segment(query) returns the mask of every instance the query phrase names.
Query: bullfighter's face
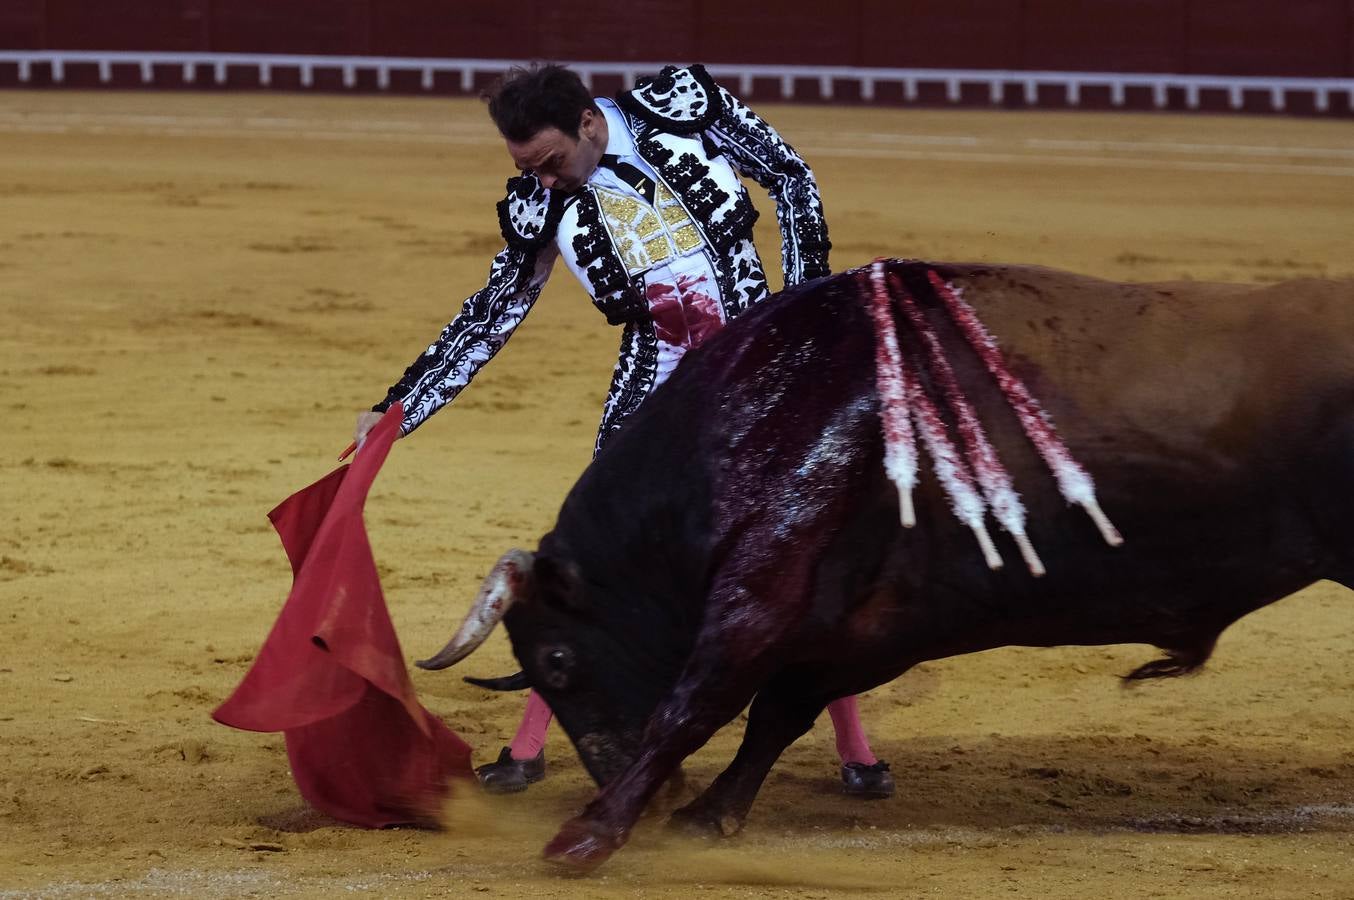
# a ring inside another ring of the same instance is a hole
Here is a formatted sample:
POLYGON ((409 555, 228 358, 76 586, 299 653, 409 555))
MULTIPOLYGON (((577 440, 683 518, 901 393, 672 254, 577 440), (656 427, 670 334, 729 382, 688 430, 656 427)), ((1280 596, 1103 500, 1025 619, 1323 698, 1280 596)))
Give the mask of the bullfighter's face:
POLYGON ((602 621, 595 613, 611 605, 589 594, 589 589, 569 565, 537 556, 529 589, 504 618, 515 654, 533 688, 541 694, 573 742, 587 770, 600 785, 622 772, 636 757, 647 718, 677 672, 667 673, 653 656, 637 648, 644 641, 626 640, 613 622, 602 621))
POLYGON ((572 194, 584 186, 595 170, 606 147, 608 135, 604 117, 590 109, 585 109, 581 115, 577 139, 552 126, 545 127, 525 142, 506 141, 509 153, 520 170, 534 173, 546 188, 572 194))

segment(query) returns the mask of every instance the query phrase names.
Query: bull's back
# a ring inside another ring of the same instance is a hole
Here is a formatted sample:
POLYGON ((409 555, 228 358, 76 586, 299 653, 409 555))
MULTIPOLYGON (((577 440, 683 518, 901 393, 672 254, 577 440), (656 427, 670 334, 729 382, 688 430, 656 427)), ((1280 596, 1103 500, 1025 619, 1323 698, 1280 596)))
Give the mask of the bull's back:
POLYGON ((1262 446, 1317 425, 1314 410, 1354 390, 1354 282, 1309 279, 1264 286, 1198 283, 1124 284, 1034 267, 957 266, 945 268, 996 338, 1018 373, 1027 378, 1074 443, 1080 438, 1099 454, 1106 437, 1153 452, 1171 449, 1190 457, 1248 458, 1262 446))
MULTIPOLYGON (((1010 643, 1083 643, 1141 641, 1171 647, 1201 647, 1237 616, 1301 586, 1312 535, 1291 520, 1292 487, 1274 469, 1303 470, 1314 431, 1327 427, 1316 410, 1354 396, 1354 283, 1309 281, 1261 287, 1194 284, 1119 284, 1039 267, 936 265, 936 271, 961 290, 1002 349, 1002 358, 1047 409, 1072 454, 1096 480, 1103 507, 1128 538, 1123 548, 1107 547, 1082 511, 1068 506, 980 357, 949 322, 943 305, 916 277, 909 281, 1028 509, 1030 535, 1049 569, 1042 579, 1029 578, 1008 538, 995 535, 1008 569, 989 572, 970 533, 955 519, 925 453, 917 493, 918 527, 899 528, 896 491, 883 472, 874 347, 867 286, 852 272, 815 282, 767 300, 689 356, 597 462, 620 466, 682 505, 685 491, 669 477, 675 459, 686 460, 684 478, 700 478, 714 563, 742 541, 774 561, 795 557, 764 549, 808 534, 817 594, 805 634, 818 634, 838 616, 861 642, 876 633, 913 647, 914 659, 1010 643)), ((917 360, 922 350, 900 317, 904 344, 917 360)), ((879 657, 907 661, 907 653, 885 648, 879 657)))
MULTIPOLYGON (((1335 409, 1349 402, 1354 416, 1354 281, 1304 280, 1266 286, 1194 283, 1124 284, 1039 267, 937 264, 933 267, 971 304, 1002 351, 1002 359, 1047 410, 1074 455, 1113 491, 1130 497, 1146 486, 1162 492, 1190 480, 1205 493, 1227 493, 1259 465, 1303 465, 1303 454, 1335 409)), ((873 331, 866 283, 855 273, 846 273, 789 290, 747 313, 688 359, 642 411, 666 423, 693 394, 702 398, 698 415, 682 414, 684 425, 702 433, 697 451, 707 464, 716 499, 730 492, 754 511, 766 505, 760 492, 773 483, 800 480, 825 458, 864 478, 880 453, 873 331)), ((949 321, 939 297, 925 295, 925 279, 908 279, 968 395, 1013 471, 1041 476, 1028 490, 1034 505, 1054 509, 1063 503, 981 358, 949 321)), ((924 349, 899 318, 905 350, 927 370, 924 349)))
POLYGON ((1034 267, 955 267, 942 267, 992 333, 1009 364, 1048 411, 1072 454, 1094 477, 1104 510, 1125 534, 1123 547, 1105 547, 1084 515, 1062 501, 1044 467, 976 374, 965 382, 971 393, 988 397, 983 410, 1030 512, 1030 534, 1049 568, 1046 578, 1026 581, 1010 573, 986 581, 973 577, 972 560, 956 563, 942 576, 996 593, 1007 606, 999 615, 983 604, 973 619, 991 627, 971 644, 1147 641, 1202 661, 1217 634, 1236 618, 1330 573, 1331 564, 1354 543, 1347 524, 1338 532, 1320 519, 1332 499, 1333 476, 1354 474, 1354 446, 1341 463, 1330 458, 1332 430, 1354 425, 1354 282, 1307 280, 1263 286, 1193 283, 1121 284, 1034 267))

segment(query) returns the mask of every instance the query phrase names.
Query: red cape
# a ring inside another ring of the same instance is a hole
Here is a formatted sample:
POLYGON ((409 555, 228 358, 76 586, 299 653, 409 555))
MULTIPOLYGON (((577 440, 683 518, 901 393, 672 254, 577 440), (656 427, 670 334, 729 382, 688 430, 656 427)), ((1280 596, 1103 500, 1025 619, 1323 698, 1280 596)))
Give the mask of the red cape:
POLYGON ((244 680, 212 716, 221 724, 257 732, 284 731, 292 773, 302 796, 317 809, 341 820, 370 828, 399 824, 437 825, 453 778, 470 776, 470 747, 418 702, 385 603, 362 518, 365 498, 398 433, 403 410, 396 403, 370 432, 355 460, 281 502, 269 515, 292 565, 295 580, 283 609, 244 680))

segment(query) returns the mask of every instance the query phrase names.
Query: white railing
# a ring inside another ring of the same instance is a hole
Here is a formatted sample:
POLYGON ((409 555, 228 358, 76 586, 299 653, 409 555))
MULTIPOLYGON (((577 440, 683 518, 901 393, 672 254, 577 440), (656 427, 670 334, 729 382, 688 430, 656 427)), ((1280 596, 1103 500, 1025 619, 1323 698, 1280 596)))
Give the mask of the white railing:
MULTIPOLYGON (((841 83, 856 83, 862 101, 875 101, 880 85, 900 85, 904 101, 917 102, 924 88, 942 87, 947 103, 959 103, 965 86, 985 87, 991 104, 1003 104, 1009 90, 1019 90, 1025 104, 1037 104, 1041 87, 1063 88, 1065 105, 1077 108, 1086 89, 1107 89, 1112 107, 1125 106, 1129 90, 1148 90, 1154 107, 1167 108, 1171 89, 1182 91, 1186 108, 1199 109, 1203 91, 1224 92, 1232 109, 1243 109, 1247 92, 1265 94, 1273 111, 1287 110, 1291 93, 1311 95, 1316 112, 1329 112, 1333 93, 1347 96, 1345 112, 1354 107, 1354 78, 1306 78, 1130 73, 1006 70, 902 69, 825 66, 796 66, 709 64, 707 68, 715 78, 737 83, 741 93, 750 93, 754 79, 776 79, 782 99, 794 99, 798 81, 815 82, 819 99, 831 100, 841 83)), ((356 87, 359 72, 374 73, 378 89, 389 90, 392 72, 417 72, 422 90, 433 90, 436 75, 455 75, 461 91, 472 91, 477 73, 498 73, 522 61, 503 59, 449 59, 347 56, 101 51, 0 51, 0 63, 17 65, 19 83, 31 83, 35 66, 49 66, 52 83, 63 84, 68 66, 94 65, 103 84, 113 81, 113 66, 137 66, 142 85, 156 84, 156 67, 178 67, 183 83, 195 84, 204 70, 216 85, 225 85, 230 68, 254 69, 262 86, 270 86, 275 69, 297 70, 301 87, 312 87, 317 70, 340 72, 344 87, 356 87)), ((589 86, 597 76, 617 76, 628 86, 639 76, 657 71, 662 63, 616 62, 569 62, 589 86)))

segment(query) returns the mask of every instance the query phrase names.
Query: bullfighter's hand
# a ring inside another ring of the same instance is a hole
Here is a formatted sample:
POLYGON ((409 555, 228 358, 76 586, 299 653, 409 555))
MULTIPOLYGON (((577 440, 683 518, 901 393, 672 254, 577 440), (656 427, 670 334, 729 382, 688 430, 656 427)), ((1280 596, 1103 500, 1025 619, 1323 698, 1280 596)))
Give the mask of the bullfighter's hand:
POLYGON ((371 411, 364 411, 358 415, 354 432, 354 439, 360 448, 367 434, 383 417, 382 413, 371 411))

